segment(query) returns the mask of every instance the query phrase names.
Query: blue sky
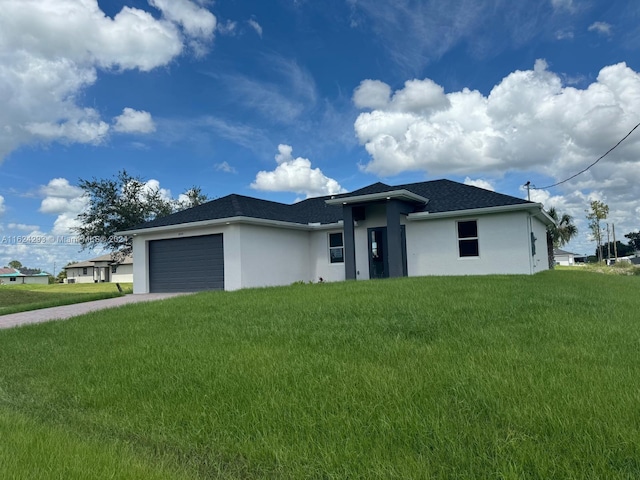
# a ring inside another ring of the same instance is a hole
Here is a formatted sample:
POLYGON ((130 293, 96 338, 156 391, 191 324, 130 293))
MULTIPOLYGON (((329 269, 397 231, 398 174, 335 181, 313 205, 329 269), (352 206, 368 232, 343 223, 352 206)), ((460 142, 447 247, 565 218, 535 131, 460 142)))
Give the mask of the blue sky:
MULTIPOLYGON (((77 185, 79 179, 112 177, 123 168, 174 198, 191 186, 199 186, 211 198, 237 193, 289 203, 305 197, 353 190, 380 180, 389 184, 448 178, 524 198, 524 182, 541 187, 561 181, 592 163, 640 121, 640 3, 629 1, 548 0, 532 2, 485 0, 419 1, 337 0, 325 3, 306 0, 239 1, 229 0, 0 0, 0 238, 0 265, 16 258, 26 265, 51 270, 98 253, 45 240, 71 234, 76 216, 86 206, 77 185), (41 245, 18 240, 24 236, 44 239, 41 245)), ((555 188, 534 190, 531 199, 573 215, 581 233, 566 249, 591 254, 594 249, 584 217, 591 199, 607 202, 618 239, 640 228, 640 129, 589 172, 555 188)))

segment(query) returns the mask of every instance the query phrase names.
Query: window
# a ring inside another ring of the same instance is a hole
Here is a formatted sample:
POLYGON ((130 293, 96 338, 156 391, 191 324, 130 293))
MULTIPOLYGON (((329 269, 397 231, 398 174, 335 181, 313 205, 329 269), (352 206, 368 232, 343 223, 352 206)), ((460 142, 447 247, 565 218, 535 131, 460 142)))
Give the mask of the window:
POLYGON ((87 275, 87 268, 83 268, 83 272, 82 273, 83 275, 87 275))
POLYGON ((330 263, 344 263, 344 252, 343 235, 340 231, 340 233, 329 233, 329 245, 330 263))
POLYGON ((10 277, 10 282, 16 282, 16 278, 14 277, 10 277))
POLYGON ((477 220, 472 220, 470 221, 462 221, 457 223, 458 236, 459 252, 459 257, 475 257, 479 256, 479 250, 477 228, 477 220))

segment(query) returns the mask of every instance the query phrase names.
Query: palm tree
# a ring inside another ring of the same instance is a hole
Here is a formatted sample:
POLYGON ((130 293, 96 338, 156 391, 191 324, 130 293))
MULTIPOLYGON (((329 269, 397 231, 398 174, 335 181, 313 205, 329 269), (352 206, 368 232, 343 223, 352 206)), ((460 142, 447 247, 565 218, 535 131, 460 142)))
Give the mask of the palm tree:
POLYGON ((548 230, 553 242, 554 248, 562 247, 578 234, 578 228, 573 223, 573 218, 567 214, 563 214, 560 216, 554 207, 553 207, 548 210, 548 215, 554 220, 554 225, 548 226, 548 230))

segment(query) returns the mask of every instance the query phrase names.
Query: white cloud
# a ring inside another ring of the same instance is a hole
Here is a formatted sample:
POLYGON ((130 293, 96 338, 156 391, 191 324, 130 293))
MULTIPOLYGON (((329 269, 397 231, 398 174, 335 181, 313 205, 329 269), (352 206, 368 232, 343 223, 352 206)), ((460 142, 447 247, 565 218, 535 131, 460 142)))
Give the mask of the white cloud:
POLYGON ((263 32, 262 26, 255 20, 254 19, 250 19, 246 22, 251 26, 249 27, 253 28, 260 38, 262 38, 263 32))
POLYGON ((88 202, 83 190, 76 186, 71 185, 67 179, 63 178, 51 179, 48 184, 40 187, 40 194, 44 197, 39 208, 40 212, 57 216, 50 234, 57 235, 69 235, 73 233, 72 228, 79 225, 76 218, 87 206, 88 202))
POLYGON ((238 171, 227 162, 225 161, 223 162, 215 165, 216 170, 221 171, 227 173, 233 173, 234 175, 238 171))
POLYGON ((203 39, 209 39, 213 36, 216 26, 216 18, 212 13, 205 9, 198 6, 189 0, 149 0, 149 4, 159 9, 168 20, 182 26, 187 34, 192 37, 203 39))
POLYGON ((464 180, 464 184, 473 186, 481 188, 486 190, 495 191, 495 188, 491 182, 487 180, 481 179, 471 179, 471 178, 467 176, 464 180))
POLYGON ((123 109, 123 113, 121 115, 114 118, 115 123, 114 130, 123 133, 152 133, 156 128, 150 113, 145 111, 138 111, 128 107, 123 109))
MULTIPOLYGON (((427 88, 419 89, 412 85, 411 95, 406 95, 407 86, 389 96, 389 102, 376 102, 380 107, 360 113, 354 125, 357 136, 370 155, 370 161, 362 166, 364 171, 385 177, 408 171, 423 171, 435 176, 459 175, 474 178, 498 178, 507 173, 522 174, 524 184, 531 171, 549 176, 548 185, 561 181, 585 168, 613 146, 631 130, 640 117, 640 75, 623 63, 604 67, 593 83, 582 89, 564 84, 561 75, 551 72, 545 61, 539 59, 532 70, 513 72, 501 80, 487 96, 468 88, 444 94, 450 105, 441 102, 431 79, 423 80, 427 88), (404 103, 393 101, 404 94, 404 103)), ((609 200, 611 209, 610 220, 627 233, 637 226, 637 210, 640 206, 640 128, 615 150, 587 172, 553 190, 554 196, 565 197, 566 205, 576 217, 584 217, 589 195, 596 191, 609 200)), ((371 80, 365 80, 357 90, 358 98, 376 98, 363 94, 371 91, 371 80)), ((384 85, 375 84, 376 91, 384 91, 384 85)), ((359 105, 372 105, 359 99, 359 105)))
POLYGON ((293 192, 299 194, 306 194, 307 198, 311 197, 335 194, 346 192, 336 180, 326 177, 319 168, 312 169, 310 160, 301 157, 293 158, 291 146, 282 144, 277 147, 279 152, 275 157, 278 164, 275 170, 270 172, 259 171, 251 187, 258 190, 271 191, 293 192))
POLYGON ((87 143, 101 143, 109 134, 109 125, 102 121, 97 111, 79 104, 82 91, 97 81, 97 68, 113 72, 135 69, 146 71, 166 65, 183 52, 184 45, 195 42, 201 50, 210 42, 215 28, 215 16, 187 0, 174 1, 154 0, 164 17, 156 20, 149 12, 126 6, 111 19, 99 7, 97 0, 3 0, 0 21, 0 98, 5 99, 0 114, 0 161, 13 150, 24 144, 55 141, 87 143))
POLYGON ((0 197, 0 215, 1 215, 5 212, 6 208, 4 201, 5 201, 3 196, 1 194, 0 197))
POLYGON ((229 36, 235 36, 237 32, 237 22, 229 20, 224 21, 220 23, 219 22, 217 28, 217 32, 222 35, 229 36))
POLYGON ((612 27, 609 23, 597 21, 592 24, 588 27, 588 31, 597 33, 603 36, 611 36, 612 32, 612 27))

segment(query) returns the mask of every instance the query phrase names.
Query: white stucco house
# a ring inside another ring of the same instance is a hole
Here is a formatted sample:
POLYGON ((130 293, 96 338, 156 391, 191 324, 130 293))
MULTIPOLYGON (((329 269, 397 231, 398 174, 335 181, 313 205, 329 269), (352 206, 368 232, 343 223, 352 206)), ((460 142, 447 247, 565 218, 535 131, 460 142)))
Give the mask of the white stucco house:
POLYGON ((49 281, 49 276, 47 273, 23 274, 19 270, 9 267, 2 267, 0 270, 0 285, 13 285, 36 284, 41 284, 46 285, 49 281))
POLYGON ((566 266, 571 266, 575 265, 575 258, 576 254, 556 248, 554 250, 554 258, 557 265, 566 266))
POLYGON ((438 180, 395 186, 376 183, 348 194, 311 198, 290 205, 234 194, 148 222, 118 234, 133 236, 133 293, 236 289, 290 284, 294 282, 360 280, 389 277, 439 275, 530 274, 550 269, 545 228, 552 223, 540 204, 447 180, 438 180))
POLYGON ((113 260, 111 254, 107 254, 86 261, 74 263, 64 267, 67 274, 66 283, 98 283, 102 282, 121 283, 129 283, 133 282, 133 259, 129 256, 118 262, 113 260))

